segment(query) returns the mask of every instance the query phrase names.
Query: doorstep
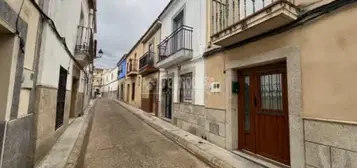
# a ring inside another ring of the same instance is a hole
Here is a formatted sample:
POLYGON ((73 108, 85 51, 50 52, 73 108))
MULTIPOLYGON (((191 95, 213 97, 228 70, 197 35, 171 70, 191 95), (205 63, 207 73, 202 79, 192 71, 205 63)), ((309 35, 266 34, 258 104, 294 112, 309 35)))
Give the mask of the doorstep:
POLYGON ((262 168, 267 167, 278 168, 278 166, 260 160, 254 159, 253 160, 246 157, 243 157, 232 152, 224 149, 201 138, 179 128, 166 121, 155 116, 153 116, 137 108, 123 102, 116 100, 115 101, 120 105, 138 117, 146 123, 167 137, 187 150, 208 164, 214 167, 225 168, 262 168))

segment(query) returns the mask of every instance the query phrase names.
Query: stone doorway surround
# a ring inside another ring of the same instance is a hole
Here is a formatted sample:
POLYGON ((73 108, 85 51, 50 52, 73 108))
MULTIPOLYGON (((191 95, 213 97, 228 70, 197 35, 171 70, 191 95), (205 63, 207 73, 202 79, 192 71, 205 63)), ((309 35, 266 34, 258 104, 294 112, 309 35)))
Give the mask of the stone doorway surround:
POLYGON ((173 110, 174 104, 173 106, 174 100, 175 93, 174 95, 175 89, 175 72, 168 73, 168 71, 162 71, 164 72, 160 72, 161 76, 158 80, 159 84, 158 88, 159 90, 159 101, 158 106, 159 110, 158 113, 160 118, 170 122, 173 122, 169 119, 165 118, 165 105, 166 101, 165 100, 164 93, 162 91, 163 84, 162 81, 164 79, 172 79, 172 86, 170 87, 174 88, 172 90, 172 110, 171 115, 173 115, 173 110))
POLYGON ((287 72, 288 93, 289 119, 290 152, 291 164, 291 168, 301 168, 305 167, 305 151, 303 123, 303 117, 301 116, 302 106, 301 70, 300 62, 301 60, 299 48, 291 46, 289 46, 267 52, 231 61, 226 62, 227 69, 226 72, 226 87, 228 91, 225 101, 227 105, 226 120, 226 148, 229 150, 234 151, 238 149, 238 95, 231 92, 232 85, 232 81, 237 81, 237 69, 245 68, 267 64, 284 60, 286 60, 287 72))

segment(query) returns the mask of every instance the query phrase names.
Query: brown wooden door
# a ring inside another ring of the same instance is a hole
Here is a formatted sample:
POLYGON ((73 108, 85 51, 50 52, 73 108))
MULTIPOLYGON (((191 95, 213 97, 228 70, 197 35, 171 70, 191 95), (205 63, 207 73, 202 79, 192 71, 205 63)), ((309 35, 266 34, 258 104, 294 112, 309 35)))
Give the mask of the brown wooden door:
POLYGON ((154 111, 153 107, 154 101, 154 95, 153 90, 150 90, 149 93, 149 112, 154 112, 153 109, 154 111))
POLYGON ((238 103, 239 107, 239 130, 240 134, 239 139, 239 148, 245 150, 252 152, 288 165, 290 165, 289 136, 287 93, 286 67, 284 63, 247 69, 238 72, 239 75, 240 91, 238 103))

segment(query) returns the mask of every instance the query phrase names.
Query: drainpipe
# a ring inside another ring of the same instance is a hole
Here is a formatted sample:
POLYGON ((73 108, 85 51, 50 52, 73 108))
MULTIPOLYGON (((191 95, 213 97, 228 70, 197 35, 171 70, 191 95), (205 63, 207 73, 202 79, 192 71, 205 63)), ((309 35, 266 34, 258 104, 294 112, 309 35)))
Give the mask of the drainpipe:
MULTIPOLYGON (((27 163, 31 164, 27 166, 32 167, 34 167, 35 163, 36 142, 37 136, 37 115, 39 115, 35 113, 36 93, 37 89, 37 82, 39 70, 40 59, 42 44, 42 37, 44 25, 43 23, 44 21, 42 15, 39 15, 39 20, 36 39, 35 56, 34 54, 33 68, 34 72, 33 79, 33 87, 30 94, 28 110, 28 114, 33 114, 32 123, 32 131, 30 134, 31 142, 32 149, 28 151, 31 152, 28 154, 30 161, 27 163)), ((47 12, 47 9, 44 9, 45 5, 45 0, 39 0, 39 6, 47 12)))

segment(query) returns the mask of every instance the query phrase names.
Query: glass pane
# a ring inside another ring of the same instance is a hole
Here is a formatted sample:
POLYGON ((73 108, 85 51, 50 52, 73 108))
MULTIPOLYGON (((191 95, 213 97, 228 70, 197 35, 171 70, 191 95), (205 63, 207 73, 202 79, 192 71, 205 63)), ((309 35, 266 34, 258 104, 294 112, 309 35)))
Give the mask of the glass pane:
POLYGON ((282 96, 282 78, 281 74, 272 74, 268 75, 264 75, 260 77, 261 100, 261 103, 262 109, 271 110, 281 110, 283 109, 282 96))
POLYGON ((255 3, 254 6, 255 9, 254 12, 258 11, 263 8, 263 1, 265 0, 255 0, 254 3, 255 3))
POLYGON ((253 1, 255 0, 246 0, 246 5, 245 6, 246 10, 245 8, 246 12, 246 16, 248 16, 254 13, 254 6, 253 1))
POLYGON ((245 124, 244 128, 245 132, 249 132, 250 130, 250 95, 249 91, 250 81, 249 76, 245 76, 244 79, 244 116, 245 114, 244 122, 245 124))

